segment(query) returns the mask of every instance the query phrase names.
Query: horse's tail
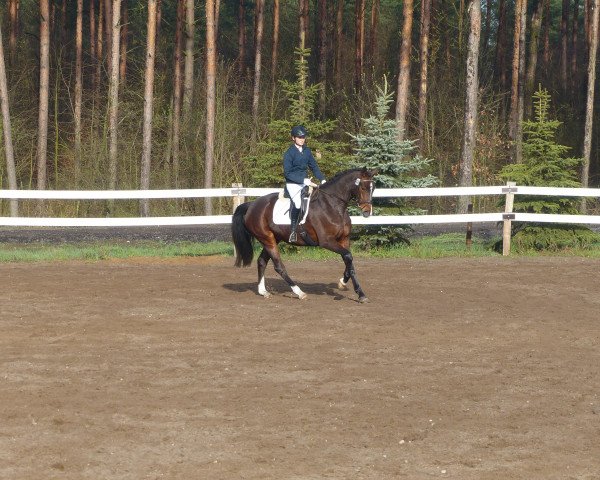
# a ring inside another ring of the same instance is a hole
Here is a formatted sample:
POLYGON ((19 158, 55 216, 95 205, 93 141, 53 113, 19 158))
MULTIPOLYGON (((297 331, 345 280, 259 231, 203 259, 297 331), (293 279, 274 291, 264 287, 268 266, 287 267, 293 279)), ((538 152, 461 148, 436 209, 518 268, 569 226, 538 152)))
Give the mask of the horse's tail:
POLYGON ((246 202, 237 207, 233 215, 231 228, 232 230, 232 236, 235 247, 236 258, 234 263, 235 267, 248 266, 251 264, 253 257, 253 237, 246 227, 244 221, 244 217, 250 205, 250 202, 246 202))

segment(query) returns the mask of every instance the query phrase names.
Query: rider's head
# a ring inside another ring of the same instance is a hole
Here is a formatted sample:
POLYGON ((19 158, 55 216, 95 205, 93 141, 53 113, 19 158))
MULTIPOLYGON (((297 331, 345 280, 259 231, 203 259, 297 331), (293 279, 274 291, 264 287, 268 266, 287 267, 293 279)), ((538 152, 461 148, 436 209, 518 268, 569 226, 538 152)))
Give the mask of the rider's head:
POLYGON ((292 131, 290 133, 295 144, 303 144, 308 134, 305 127, 301 125, 297 125, 294 127, 292 127, 292 131))

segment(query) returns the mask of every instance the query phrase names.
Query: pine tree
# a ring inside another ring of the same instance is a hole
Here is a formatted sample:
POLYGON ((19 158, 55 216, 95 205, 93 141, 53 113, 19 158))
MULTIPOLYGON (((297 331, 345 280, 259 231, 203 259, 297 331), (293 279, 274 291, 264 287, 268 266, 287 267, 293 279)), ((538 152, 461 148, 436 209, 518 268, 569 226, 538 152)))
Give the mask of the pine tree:
MULTIPOLYGON (((387 80, 384 76, 384 87, 377 87, 378 92, 374 104, 375 113, 362 121, 364 132, 355 135, 350 134, 356 145, 353 166, 378 170, 375 180, 375 188, 411 188, 426 187, 437 183, 437 179, 431 175, 423 173, 431 163, 431 159, 424 158, 416 153, 416 141, 410 140, 399 140, 398 135, 398 121, 388 118, 393 100, 393 93, 389 91, 387 80)), ((403 242, 407 242, 404 233, 407 227, 380 227, 376 228, 365 227, 359 234, 358 246, 367 247, 378 246, 403 242)), ((393 199, 379 202, 380 207, 378 211, 384 210, 396 214, 409 214, 421 213, 417 209, 407 206, 403 199, 393 199)))
POLYGON ((295 125, 302 125, 307 128, 309 135, 307 144, 313 152, 325 177, 331 176, 349 161, 349 156, 343 153, 349 147, 344 143, 327 140, 327 136, 333 132, 336 127, 336 120, 320 120, 316 118, 317 99, 320 91, 320 84, 308 85, 308 58, 310 54, 310 49, 296 49, 297 59, 295 63, 296 67, 296 78, 295 82, 279 81, 288 101, 287 118, 272 120, 268 125, 266 139, 258 143, 258 153, 245 159, 250 183, 254 186, 266 186, 279 187, 284 183, 283 172, 283 155, 291 143, 290 130, 295 125))

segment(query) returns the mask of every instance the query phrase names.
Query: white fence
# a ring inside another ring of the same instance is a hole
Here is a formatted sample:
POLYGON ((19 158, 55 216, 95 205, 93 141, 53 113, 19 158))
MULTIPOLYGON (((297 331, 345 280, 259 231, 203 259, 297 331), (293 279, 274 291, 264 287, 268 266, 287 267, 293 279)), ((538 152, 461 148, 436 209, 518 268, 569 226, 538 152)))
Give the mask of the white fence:
MULTIPOLYGON (((513 213, 512 208, 514 195, 599 198, 600 188, 563 188, 518 186, 509 184, 505 186, 428 188, 378 189, 374 191, 374 198, 465 196, 497 195, 506 197, 506 208, 504 212, 468 214, 420 215, 399 216, 391 215, 375 215, 368 218, 353 215, 352 222, 356 225, 388 225, 499 222, 504 222, 504 232, 505 252, 508 253, 510 237, 510 221, 580 224, 600 224, 600 215, 565 215, 513 213)), ((47 200, 86 200, 159 199, 233 197, 235 206, 244 201, 246 197, 257 197, 281 190, 270 188, 244 188, 240 186, 229 188, 162 190, 75 191, 41 190, 0 190, 0 199, 47 200)), ((132 218, 128 217, 112 218, 72 218, 0 217, 0 226, 59 227, 110 227, 188 225, 231 224, 231 215, 213 215, 211 216, 181 216, 132 218)))

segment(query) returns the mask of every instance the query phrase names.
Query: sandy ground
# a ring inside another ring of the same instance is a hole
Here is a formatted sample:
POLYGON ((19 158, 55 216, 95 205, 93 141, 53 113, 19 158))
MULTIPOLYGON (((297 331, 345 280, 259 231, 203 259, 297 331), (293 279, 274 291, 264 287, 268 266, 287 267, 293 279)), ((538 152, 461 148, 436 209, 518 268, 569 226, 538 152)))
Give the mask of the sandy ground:
POLYGON ((5 479, 397 479, 600 479, 600 261, 578 258, 401 260, 357 260, 357 271, 371 303, 357 304, 354 293, 335 289, 342 270, 341 261, 288 263, 288 270, 310 297, 304 301, 297 300, 269 266, 268 284, 275 295, 267 300, 255 294, 255 269, 233 269, 231 258, 163 260, 0 264, 0 478, 5 479))

